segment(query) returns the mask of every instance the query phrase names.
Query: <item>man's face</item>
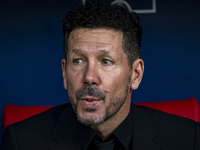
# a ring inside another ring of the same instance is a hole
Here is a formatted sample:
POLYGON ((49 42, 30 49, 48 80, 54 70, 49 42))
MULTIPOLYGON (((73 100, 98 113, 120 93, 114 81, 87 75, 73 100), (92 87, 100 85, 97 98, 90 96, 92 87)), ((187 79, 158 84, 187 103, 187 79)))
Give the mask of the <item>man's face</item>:
POLYGON ((99 124, 103 122, 109 118, 115 116, 122 108, 124 112, 125 111, 130 111, 122 107, 126 104, 130 105, 131 93, 130 84, 131 76, 131 72, 130 68, 128 64, 127 56, 124 52, 122 48, 122 41, 123 37, 122 33, 113 30, 105 29, 92 29, 80 28, 72 31, 69 37, 68 44, 68 48, 67 61, 62 60, 63 74, 65 88, 68 90, 68 96, 73 108, 77 114, 79 121, 86 125, 95 125, 99 124))

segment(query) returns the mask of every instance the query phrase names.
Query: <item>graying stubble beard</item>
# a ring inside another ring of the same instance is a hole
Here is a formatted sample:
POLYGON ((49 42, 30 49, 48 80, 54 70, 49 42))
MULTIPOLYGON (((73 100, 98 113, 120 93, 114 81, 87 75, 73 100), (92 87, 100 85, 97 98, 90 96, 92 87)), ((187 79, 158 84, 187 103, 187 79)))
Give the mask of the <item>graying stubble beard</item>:
MULTIPOLYGON (((92 120, 83 118, 83 116, 82 118, 78 112, 77 106, 78 107, 75 103, 74 105, 74 99, 70 96, 68 94, 68 97, 73 109, 76 114, 78 121, 82 124, 87 126, 91 126, 96 125, 100 123, 102 123, 102 121, 94 121, 94 119, 92 120)), ((95 109, 84 109, 88 112, 94 112, 97 110, 95 109)), ((104 116, 107 116, 106 112, 104 116)))
MULTIPOLYGON (((94 117, 91 121, 91 118, 88 119, 81 117, 79 113, 78 112, 77 107, 78 107, 75 103, 74 105, 74 101, 73 99, 70 95, 68 96, 71 104, 77 116, 78 121, 82 124, 88 126, 94 126, 102 123, 108 119, 113 116, 118 112, 125 102, 127 98, 128 92, 130 86, 128 84, 127 87, 125 89, 124 93, 124 97, 121 98, 117 97, 110 98, 111 104, 112 104, 111 108, 114 110, 110 111, 112 112, 110 115, 110 112, 109 108, 107 107, 106 106, 104 114, 100 119, 99 117, 95 118, 94 117)), ((87 112, 94 112, 97 110, 95 109, 86 109, 87 112)))
MULTIPOLYGON (((73 98, 70 96, 68 96, 72 106, 77 116, 78 121, 82 124, 88 126, 94 126, 100 124, 104 122, 108 119, 116 114, 123 105, 125 103, 127 96, 129 86, 127 86, 126 90, 125 97, 122 98, 114 97, 110 99, 112 105, 111 108, 113 109, 111 115, 108 107, 105 108, 105 112, 103 116, 104 117, 98 118, 100 117, 94 118, 92 120, 89 118, 90 119, 86 119, 80 116, 77 109, 77 104, 76 106, 73 102, 73 98)), ((88 112, 94 112, 97 110, 95 109, 84 109, 88 112)))
MULTIPOLYGON (((113 108, 112 112, 115 112, 110 114, 108 113, 110 112, 108 107, 105 108, 105 112, 102 118, 98 118, 98 117, 94 119, 90 120, 92 119, 86 119, 80 116, 78 112, 77 107, 78 107, 77 104, 74 104, 74 100, 68 93, 68 97, 71 104, 77 116, 78 121, 82 124, 88 126, 94 126, 100 124, 104 122, 108 119, 115 115, 118 112, 125 102, 127 98, 130 86, 131 75, 129 75, 127 83, 128 83, 127 87, 125 89, 124 93, 124 97, 121 98, 117 97, 110 98, 111 104, 112 104, 111 108, 113 108)), ((88 112, 94 112, 97 110, 95 109, 84 109, 88 112)), ((103 101, 105 104, 106 95, 103 101)))

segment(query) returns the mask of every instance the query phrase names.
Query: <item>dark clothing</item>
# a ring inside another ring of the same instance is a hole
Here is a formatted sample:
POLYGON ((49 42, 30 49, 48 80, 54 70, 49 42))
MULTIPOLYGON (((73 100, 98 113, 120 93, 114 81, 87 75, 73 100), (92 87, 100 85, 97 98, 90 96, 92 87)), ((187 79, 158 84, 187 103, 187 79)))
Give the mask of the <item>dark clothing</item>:
MULTIPOLYGON (((7 127, 2 140, 1 150, 84 150, 91 146, 96 142, 100 142, 93 131, 89 128, 81 124, 77 121, 76 116, 70 104, 65 104, 53 108, 32 117, 21 122, 11 125, 7 127), (95 137, 97 141, 93 142, 95 137)), ((114 142, 116 140, 119 145, 126 148, 133 150, 200 150, 200 124, 188 119, 165 113, 160 111, 145 107, 132 105, 132 108, 129 115, 130 119, 128 117, 112 134, 114 142)), ((122 150, 121 147, 117 147, 122 150)))
POLYGON ((133 124, 133 120, 131 115, 133 114, 133 111, 132 106, 129 114, 127 117, 112 134, 104 141, 93 131, 89 128, 79 124, 81 123, 77 123, 78 127, 77 129, 78 131, 77 133, 79 134, 82 145, 83 150, 92 150, 97 149, 97 146, 100 145, 100 147, 106 147, 106 149, 104 148, 100 148, 103 150, 126 150, 130 149, 132 134, 133 124))

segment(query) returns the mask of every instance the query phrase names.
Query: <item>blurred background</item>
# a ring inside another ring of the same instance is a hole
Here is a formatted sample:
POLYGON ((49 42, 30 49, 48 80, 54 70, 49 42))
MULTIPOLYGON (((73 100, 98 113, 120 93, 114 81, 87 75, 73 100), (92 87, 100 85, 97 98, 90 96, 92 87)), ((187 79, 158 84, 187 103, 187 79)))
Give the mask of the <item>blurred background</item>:
MULTIPOLYGON (((68 102, 67 93, 64 89, 62 81, 61 60, 63 58, 62 49, 62 31, 61 29, 63 17, 68 10, 82 4, 85 0, 16 0, 1 0, 0 3, 0 141, 3 133, 3 110, 6 104, 27 105, 57 105, 68 102)), ((129 9, 137 10, 141 18, 141 23, 143 27, 142 56, 145 63, 145 71, 143 80, 138 90, 133 92, 132 101, 135 102, 178 100, 194 97, 200 102, 200 7, 200 0, 195 0, 122 0, 121 3, 129 9)), ((106 0, 111 3, 117 2, 114 0, 106 0)))

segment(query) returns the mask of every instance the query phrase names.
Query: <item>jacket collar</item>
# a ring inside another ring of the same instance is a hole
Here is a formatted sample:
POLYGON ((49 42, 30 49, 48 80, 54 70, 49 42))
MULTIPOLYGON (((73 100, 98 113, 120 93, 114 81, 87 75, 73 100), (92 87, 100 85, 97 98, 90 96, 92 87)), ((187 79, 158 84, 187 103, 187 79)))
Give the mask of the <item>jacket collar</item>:
POLYGON ((63 111, 60 115, 60 116, 57 121, 54 130, 53 128, 52 137, 56 142, 56 144, 53 144, 52 142, 52 147, 51 145, 50 150, 66 150, 66 148, 70 150, 80 150, 81 148, 79 144, 76 143, 79 143, 79 139, 77 135, 76 124, 76 116, 70 104, 63 110, 63 111))
MULTIPOLYGON (((132 105, 132 109, 130 113, 131 113, 133 121, 133 126, 132 131, 133 135, 132 142, 132 149, 135 150, 161 150, 160 146, 155 143, 155 139, 158 137, 158 133, 156 131, 153 123, 148 114, 139 106, 132 105)), ((81 150, 81 145, 76 143, 80 143, 80 138, 78 137, 76 125, 77 125, 76 115, 70 105, 68 105, 63 111, 58 119, 54 129, 52 133, 52 137, 56 143, 52 143, 52 145, 49 150, 66 150, 66 148, 72 150, 70 149, 77 150, 81 150)))
POLYGON ((135 150, 159 150, 162 148, 154 142, 158 136, 158 134, 153 123, 152 119, 150 119, 150 117, 147 112, 144 111, 141 106, 139 106, 133 105, 133 109, 132 114, 134 122, 133 123, 133 132, 132 145, 132 149, 135 150))

